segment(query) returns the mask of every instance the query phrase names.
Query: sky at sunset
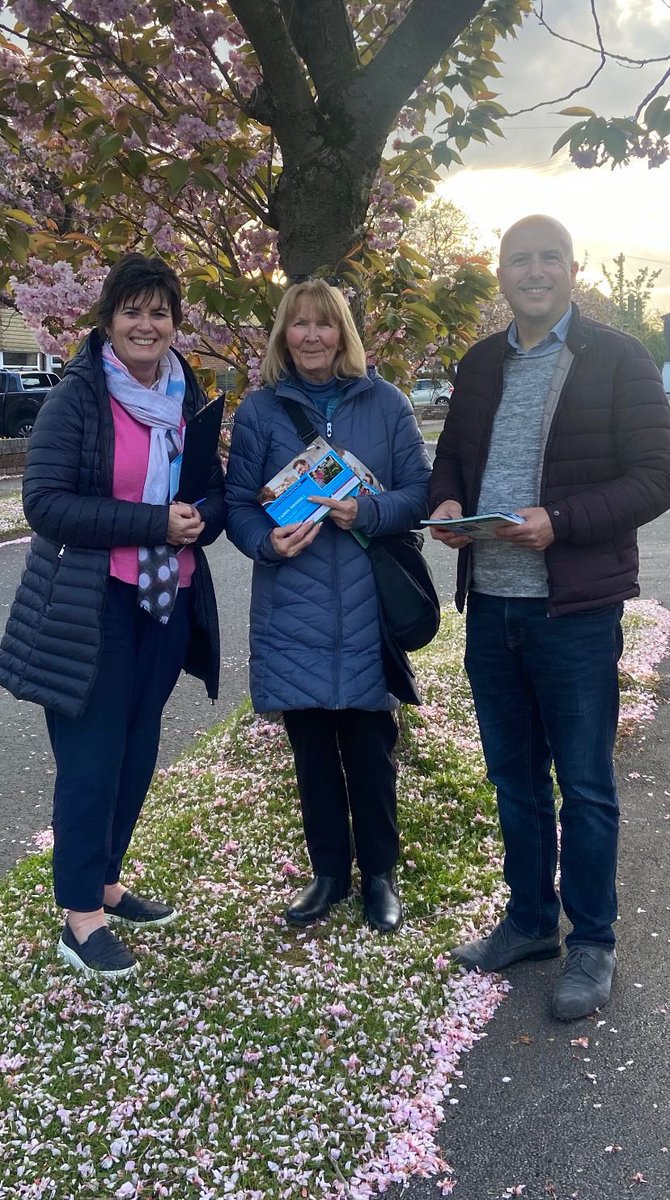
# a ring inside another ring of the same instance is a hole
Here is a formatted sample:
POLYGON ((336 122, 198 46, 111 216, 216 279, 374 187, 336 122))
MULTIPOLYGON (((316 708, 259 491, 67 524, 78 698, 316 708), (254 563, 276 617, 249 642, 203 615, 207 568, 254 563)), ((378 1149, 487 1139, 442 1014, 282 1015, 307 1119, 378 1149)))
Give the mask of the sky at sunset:
MULTIPOLYGON (((439 191, 465 211, 480 230, 487 245, 496 245, 498 231, 530 212, 545 212, 561 220, 572 232, 577 260, 586 265, 584 276, 590 283, 602 280, 601 263, 611 266, 612 257, 624 252, 628 277, 644 266, 663 270, 655 287, 654 304, 663 312, 670 312, 670 161, 652 171, 641 160, 623 168, 580 170, 572 165, 565 150, 552 159, 550 148, 563 130, 577 119, 560 116, 558 110, 571 104, 589 107, 604 115, 632 115, 640 101, 649 93, 669 65, 667 61, 642 68, 610 63, 588 90, 505 122, 505 139, 496 139, 487 147, 471 146, 464 152, 464 168, 452 169, 439 191)), ((504 58, 503 79, 490 84, 509 111, 516 111, 544 99, 564 96, 585 81, 598 64, 598 55, 553 37, 531 16, 516 41, 497 45, 504 58)), ((666 0, 600 0, 598 7, 605 46, 630 58, 658 57, 670 54, 670 3, 666 0)), ((558 33, 593 46, 596 38, 588 0, 546 0, 543 15, 558 33)))

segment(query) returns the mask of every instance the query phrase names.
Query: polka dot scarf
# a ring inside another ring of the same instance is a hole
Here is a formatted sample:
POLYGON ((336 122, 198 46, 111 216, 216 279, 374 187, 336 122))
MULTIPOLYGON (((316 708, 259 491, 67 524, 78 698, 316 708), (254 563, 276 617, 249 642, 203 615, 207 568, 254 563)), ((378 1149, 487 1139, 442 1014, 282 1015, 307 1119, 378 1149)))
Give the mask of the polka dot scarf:
MULTIPOLYGON (((150 452, 142 499, 146 503, 164 505, 169 501, 169 464, 182 449, 182 437, 179 431, 185 390, 185 378, 179 359, 171 350, 160 360, 158 380, 152 388, 147 388, 136 380, 117 356, 108 340, 101 350, 108 392, 133 418, 151 429, 150 452)), ((178 560, 171 545, 138 547, 138 605, 162 624, 167 624, 177 596, 179 580, 178 560)))

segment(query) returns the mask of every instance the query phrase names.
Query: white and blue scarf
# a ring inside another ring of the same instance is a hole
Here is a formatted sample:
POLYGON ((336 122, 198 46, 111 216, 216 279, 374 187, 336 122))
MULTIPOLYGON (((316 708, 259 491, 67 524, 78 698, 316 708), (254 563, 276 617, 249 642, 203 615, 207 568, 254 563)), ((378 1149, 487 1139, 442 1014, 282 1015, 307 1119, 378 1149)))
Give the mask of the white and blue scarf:
MULTIPOLYGON (((185 376, 178 358, 171 349, 160 359, 158 381, 149 389, 135 379, 114 351, 110 341, 103 345, 102 358, 108 392, 133 418, 151 429, 149 458, 142 498, 144 503, 164 505, 169 501, 170 463, 182 449, 182 437, 180 430, 185 389, 185 376)), ((138 581, 138 605, 162 624, 167 624, 175 603, 179 582, 179 570, 176 554, 170 546, 138 547, 139 576, 138 581)))

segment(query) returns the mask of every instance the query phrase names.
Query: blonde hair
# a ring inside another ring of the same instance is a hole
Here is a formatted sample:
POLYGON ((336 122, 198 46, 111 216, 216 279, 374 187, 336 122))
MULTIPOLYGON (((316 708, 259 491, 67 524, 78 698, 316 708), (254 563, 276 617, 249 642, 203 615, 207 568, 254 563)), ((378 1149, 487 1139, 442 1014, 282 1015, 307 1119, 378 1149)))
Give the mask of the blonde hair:
POLYGON ((333 375, 338 378, 360 377, 365 375, 367 367, 365 351, 347 304, 341 292, 321 279, 313 279, 292 285, 288 288, 279 305, 274 325, 270 335, 267 351, 261 367, 261 374, 264 381, 273 386, 283 377, 288 376, 290 356, 286 340, 286 330, 294 318, 302 301, 306 300, 313 306, 319 319, 326 320, 339 327, 341 346, 336 355, 333 366, 333 375))

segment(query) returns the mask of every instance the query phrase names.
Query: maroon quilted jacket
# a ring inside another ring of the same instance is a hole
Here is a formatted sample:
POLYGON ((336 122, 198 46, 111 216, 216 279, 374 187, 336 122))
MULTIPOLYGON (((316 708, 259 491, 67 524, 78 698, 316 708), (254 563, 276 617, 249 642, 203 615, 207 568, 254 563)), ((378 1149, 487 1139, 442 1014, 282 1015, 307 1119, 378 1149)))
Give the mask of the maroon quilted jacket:
MULTIPOLYGON (((644 347, 635 338, 581 316, 575 304, 566 342, 575 356, 562 391, 547 440, 543 466, 540 502, 548 511, 556 539, 545 551, 549 585, 549 611, 552 616, 616 603, 639 594, 636 528, 670 508, 670 410, 658 370, 644 347)), ((430 489, 431 511, 447 498, 461 502, 464 515, 475 515, 495 415, 502 392, 502 363, 508 350, 507 331, 502 331, 477 343, 462 359, 445 426, 438 442, 430 489)), ((469 549, 459 551, 456 604, 462 611, 469 581, 469 549)))

